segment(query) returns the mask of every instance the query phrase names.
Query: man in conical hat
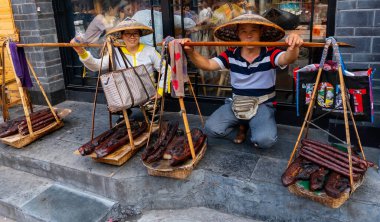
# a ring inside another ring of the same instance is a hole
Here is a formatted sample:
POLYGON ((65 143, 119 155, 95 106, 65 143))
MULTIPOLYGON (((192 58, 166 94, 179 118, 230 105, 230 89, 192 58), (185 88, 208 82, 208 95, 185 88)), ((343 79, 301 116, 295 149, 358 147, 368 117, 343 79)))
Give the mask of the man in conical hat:
MULTIPOLYGON (((275 95, 276 67, 283 69, 288 65, 292 63, 298 58, 299 52, 299 48, 303 42, 299 35, 295 34, 290 34, 285 38, 285 42, 289 45, 286 51, 281 50, 273 47, 262 47, 248 46, 229 48, 218 56, 211 59, 206 58, 199 54, 191 46, 184 46, 184 49, 191 60, 198 68, 209 71, 221 70, 226 68, 230 70, 231 81, 233 97, 232 102, 224 104, 211 115, 208 119, 205 126, 207 133, 211 136, 216 136, 223 137, 228 135, 233 128, 241 124, 247 124, 251 130, 250 140, 255 147, 268 148, 274 145, 277 140, 277 128, 274 113, 275 109, 273 103, 275 95)), ((283 38, 285 34, 283 29, 259 15, 255 14, 245 14, 237 17, 228 22, 217 27, 214 32, 215 36, 224 41, 241 41, 246 42, 269 41, 277 41, 283 38)), ((192 41, 189 39, 182 39, 182 44, 192 41)))

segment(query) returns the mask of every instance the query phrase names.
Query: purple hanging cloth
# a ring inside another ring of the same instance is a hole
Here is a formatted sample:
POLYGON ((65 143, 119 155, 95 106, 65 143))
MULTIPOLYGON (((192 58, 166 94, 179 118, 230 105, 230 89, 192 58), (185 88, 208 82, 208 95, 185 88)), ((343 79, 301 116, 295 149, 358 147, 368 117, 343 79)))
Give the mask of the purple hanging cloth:
POLYGON ((10 42, 9 45, 12 59, 14 68, 17 76, 20 80, 22 84, 23 87, 27 87, 29 88, 33 86, 28 67, 26 60, 24 49, 21 47, 17 47, 15 42, 10 42))

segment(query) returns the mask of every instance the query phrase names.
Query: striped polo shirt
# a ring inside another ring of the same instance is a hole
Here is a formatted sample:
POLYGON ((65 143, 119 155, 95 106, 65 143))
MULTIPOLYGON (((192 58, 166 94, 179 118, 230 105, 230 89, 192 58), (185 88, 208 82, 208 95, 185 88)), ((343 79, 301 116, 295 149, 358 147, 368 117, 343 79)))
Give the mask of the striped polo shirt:
MULTIPOLYGON (((273 47, 271 48, 262 47, 259 55, 251 64, 241 56, 241 46, 236 48, 229 48, 218 56, 213 58, 219 65, 223 69, 229 69, 231 78, 232 92, 237 95, 252 96, 261 96, 275 92, 276 73, 276 69, 278 67, 278 61, 279 57, 284 51, 273 47)), ((284 69, 286 66, 279 67, 284 69)))

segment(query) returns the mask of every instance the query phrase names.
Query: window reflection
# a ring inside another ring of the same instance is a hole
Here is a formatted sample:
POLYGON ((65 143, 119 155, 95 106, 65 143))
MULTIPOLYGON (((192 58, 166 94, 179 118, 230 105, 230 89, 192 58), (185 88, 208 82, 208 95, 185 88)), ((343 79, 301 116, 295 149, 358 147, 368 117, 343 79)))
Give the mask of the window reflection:
MULTIPOLYGON (((175 33, 176 38, 188 37, 197 42, 220 41, 213 36, 213 28, 243 13, 254 12, 265 16, 270 20, 280 25, 282 21, 285 25, 286 33, 295 32, 302 36, 305 41, 309 41, 311 32, 313 41, 324 41, 326 34, 327 8, 327 0, 315 0, 314 7, 311 0, 172 0, 173 6, 175 33), (314 13, 312 30, 309 29, 313 7, 314 13), (295 19, 287 17, 286 13, 290 13, 295 19)), ((155 42, 160 43, 164 39, 163 27, 168 24, 163 24, 160 0, 71 0, 72 4, 75 30, 84 34, 84 41, 92 43, 102 43, 106 32, 125 18, 130 17, 148 26, 152 27, 155 31, 154 35, 145 36, 140 39, 142 43, 153 46, 155 42)), ((229 88, 230 84, 228 71, 206 72, 199 70, 189 64, 189 71, 195 73, 192 77, 193 82, 197 81, 198 84, 206 84, 207 87, 200 85, 197 90, 200 95, 213 96, 230 96, 229 88)), ((276 88, 278 102, 293 102, 293 88, 292 71, 294 67, 307 65, 312 52, 305 48, 301 48, 300 56, 296 63, 289 66, 284 70, 278 70, 276 88)), ((224 51, 225 47, 195 47, 202 55, 211 58, 224 51)), ((93 56, 99 55, 99 49, 91 48, 93 56)), ((96 76, 88 71, 87 76, 96 76)))
MULTIPOLYGON (((162 30, 162 16, 160 2, 157 0, 152 1, 154 6, 151 5, 151 0, 72 0, 73 16, 74 20, 75 36, 79 35, 82 42, 89 43, 96 43, 100 44, 104 42, 107 31, 111 29, 123 20, 129 17, 134 19, 143 24, 155 29, 156 42, 161 42, 163 37, 162 30), (154 11, 154 26, 151 18, 152 8, 154 11)), ((86 72, 86 81, 93 77, 97 77, 97 72, 93 72, 87 69, 76 74, 82 76, 86 72)), ((153 46, 154 44, 152 33, 151 35, 145 36, 141 38, 141 43, 153 46)), ((100 48, 87 48, 95 58, 100 58, 100 48)))
MULTIPOLYGON (((155 28, 152 24, 151 13, 151 0, 72 0, 74 24, 77 35, 79 31, 83 31, 83 42, 92 43, 100 43, 104 42, 106 32, 123 20, 128 17, 132 18, 148 26, 155 28)), ((161 9, 159 1, 155 0, 153 3, 155 26, 157 26, 157 34, 156 39, 161 41, 163 36, 162 31, 162 18, 161 9)), ((141 41, 153 46, 152 35, 142 38, 141 41)))

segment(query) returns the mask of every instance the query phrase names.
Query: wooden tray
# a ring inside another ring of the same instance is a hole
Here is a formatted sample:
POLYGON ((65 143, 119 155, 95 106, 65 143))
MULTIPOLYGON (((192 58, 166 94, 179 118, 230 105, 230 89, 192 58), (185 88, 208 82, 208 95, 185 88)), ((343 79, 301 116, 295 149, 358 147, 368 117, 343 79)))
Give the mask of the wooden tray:
MULTIPOLYGON (((17 134, 2 138, 0 138, 0 141, 5 144, 9 145, 16 148, 22 148, 29 144, 45 135, 50 133, 64 126, 64 124, 62 120, 60 123, 54 122, 46 127, 39 130, 35 131, 33 137, 29 134, 24 136, 20 134, 17 134)), ((71 113, 71 109, 61 109, 55 108, 57 111, 58 116, 62 119, 71 113)))
MULTIPOLYGON (((323 191, 316 191, 314 192, 309 190, 307 185, 306 187, 304 181, 297 181, 296 183, 289 186, 288 189, 290 192, 295 194, 299 196, 305 197, 322 204, 332 208, 339 208, 343 203, 349 199, 350 195, 349 189, 346 190, 343 195, 339 198, 333 198, 329 196, 323 191)), ((353 192, 362 184, 364 180, 364 176, 354 183, 353 192)))
MULTIPOLYGON (((149 134, 148 132, 144 132, 138 137, 134 139, 135 147, 133 151, 129 143, 122 146, 112 153, 106 156, 101 158, 97 158, 95 153, 91 153, 91 154, 87 156, 98 162, 100 162, 113 165, 120 166, 122 165, 132 157, 136 152, 140 150, 140 148, 144 146, 148 140, 149 134)), ((152 133, 158 130, 158 126, 153 126, 152 133)), ((74 154, 79 155, 81 155, 77 149, 74 153, 74 154)))
POLYGON ((164 159, 149 164, 143 161, 143 164, 147 167, 148 173, 149 175, 156 176, 160 176, 173 178, 178 179, 186 179, 191 173, 193 169, 199 162, 203 157, 206 151, 207 147, 207 139, 206 139, 203 146, 196 156, 195 160, 191 159, 190 159, 182 165, 174 167, 170 166, 169 161, 170 160, 162 160, 164 159))

